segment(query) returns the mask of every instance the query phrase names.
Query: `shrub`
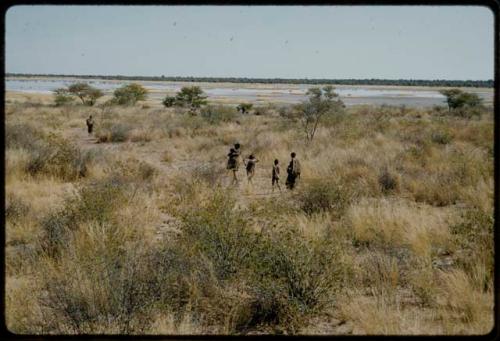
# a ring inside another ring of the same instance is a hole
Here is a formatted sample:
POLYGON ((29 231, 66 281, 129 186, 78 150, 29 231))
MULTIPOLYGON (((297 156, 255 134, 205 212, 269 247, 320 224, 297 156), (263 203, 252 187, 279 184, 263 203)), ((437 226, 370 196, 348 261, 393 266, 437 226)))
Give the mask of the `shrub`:
POLYGON ((299 118, 300 114, 293 106, 281 106, 278 110, 278 115, 282 117, 290 120, 294 120, 299 118))
POLYGON ((237 111, 242 113, 243 114, 249 113, 253 106, 253 104, 249 103, 241 103, 236 107, 237 111))
POLYGON ((215 106, 214 105, 210 105, 201 109, 200 113, 201 117, 205 119, 211 124, 218 124, 222 122, 230 122, 234 120, 236 116, 236 113, 234 109, 223 105, 219 105, 215 106))
POLYGON ((132 332, 141 333, 151 322, 151 312, 157 297, 157 282, 155 276, 155 269, 151 268, 147 251, 138 244, 131 244, 124 229, 115 224, 106 223, 101 225, 90 224, 87 230, 75 231, 68 240, 68 247, 58 263, 47 259, 42 280, 43 289, 46 294, 42 298, 44 315, 54 316, 54 331, 58 333, 116 333, 127 334, 132 332), (125 249, 126 243, 130 249, 125 249))
POLYGON ((252 271, 251 277, 251 318, 247 320, 246 326, 248 327, 260 324, 275 324, 278 332, 296 333, 297 329, 305 317, 317 312, 330 305, 336 292, 341 288, 340 274, 343 270, 343 266, 338 259, 339 251, 328 238, 317 240, 309 240, 298 237, 299 232, 293 229, 274 231, 269 234, 261 235, 249 260, 249 267, 252 271))
POLYGON ((28 150, 28 151, 33 149, 36 147, 40 140, 44 138, 44 134, 33 126, 29 124, 24 123, 20 123, 14 124, 6 123, 5 128, 5 148, 22 148, 28 150))
POLYGON ((55 105, 58 106, 62 106, 71 103, 74 99, 68 89, 62 88, 58 88, 53 91, 54 93, 54 97, 55 105))
POLYGON ((171 107, 175 105, 176 103, 176 97, 174 96, 167 96, 163 99, 162 104, 166 107, 171 107))
POLYGON ((211 261, 216 276, 220 279, 225 279, 234 274, 241 268, 244 257, 248 255, 253 246, 253 235, 247 230, 244 218, 234 210, 234 201, 231 197, 220 192, 216 192, 207 207, 199 210, 197 214, 190 212, 183 217, 184 224, 183 228, 184 234, 184 238, 199 252, 205 255, 211 261))
POLYGON ((462 214, 461 221, 454 225, 450 226, 450 231, 454 237, 454 240, 459 249, 463 251, 458 261, 468 273, 473 274, 475 266, 479 263, 484 265, 486 269, 484 276, 478 278, 478 276, 470 276, 479 281, 478 286, 484 290, 486 290, 492 286, 493 282, 493 263, 494 259, 493 232, 493 216, 482 211, 476 208, 466 209, 462 214))
POLYGON ((435 131, 431 133, 431 140, 435 143, 444 145, 448 144, 452 141, 453 137, 450 131, 442 130, 440 131, 435 131))
MULTIPOLYGON (((243 300, 230 317, 235 332, 245 332, 262 324, 273 325, 277 333, 295 332, 305 317, 331 304, 333 297, 340 286, 340 273, 344 267, 338 260, 338 250, 327 237, 312 241, 301 238, 295 228, 279 229, 258 234, 250 229, 247 212, 236 210, 231 195, 219 190, 208 200, 206 205, 184 212, 181 235, 178 247, 192 252, 192 257, 199 259, 206 259, 219 283, 219 289, 209 297, 203 306, 214 305, 228 295, 223 288, 243 282, 241 287, 243 300)), ((228 313, 223 310, 212 316, 219 324, 228 318, 228 313)))
POLYGON ((336 217, 340 217, 344 212, 350 200, 350 196, 347 189, 341 185, 329 180, 317 179, 306 183, 305 183, 299 193, 298 198, 301 208, 306 214, 311 215, 323 211, 331 211, 336 217))
POLYGON ((66 246, 68 241, 70 231, 77 230, 80 224, 83 222, 93 221, 99 224, 103 224, 114 221, 114 210, 125 200, 125 188, 123 184, 115 179, 106 179, 86 186, 81 186, 78 190, 75 196, 67 198, 62 209, 54 211, 42 220, 41 225, 43 233, 41 241, 42 248, 48 255, 55 256, 59 254, 60 250, 66 246))
POLYGON ((9 222, 14 223, 19 220, 26 216, 30 209, 30 206, 18 197, 14 195, 8 195, 6 196, 5 219, 9 222))
POLYGON ((137 102, 146 100, 148 92, 142 85, 135 83, 130 83, 132 84, 124 85, 114 91, 114 95, 113 102, 120 105, 133 105, 137 102))
POLYGON ((192 175, 193 179, 201 180, 212 186, 220 185, 221 178, 221 174, 223 170, 220 165, 212 164, 204 165, 195 167, 192 171, 192 175))
POLYGON ((399 190, 399 186, 400 187, 398 178, 386 169, 384 169, 379 176, 378 181, 381 188, 382 192, 387 194, 388 193, 393 192, 399 190))
POLYGON ((86 175, 87 171, 87 165, 90 160, 90 154, 82 151, 77 147, 65 139, 50 134, 46 139, 40 140, 30 150, 30 157, 26 166, 26 170, 29 174, 34 175, 41 173, 52 175, 67 181, 71 181, 86 175))
POLYGON ((132 130, 132 128, 130 125, 123 123, 118 123, 110 125, 105 125, 96 133, 98 141, 102 143, 109 142, 123 142, 127 141, 132 130))
POLYGON ((175 97, 166 96, 162 102, 165 107, 177 106, 184 107, 188 107, 191 113, 195 113, 198 109, 207 104, 206 97, 202 89, 198 86, 185 86, 177 93, 175 97))
POLYGON ((258 106, 254 108, 254 115, 261 116, 266 116, 271 115, 271 111, 269 107, 265 106, 258 106))

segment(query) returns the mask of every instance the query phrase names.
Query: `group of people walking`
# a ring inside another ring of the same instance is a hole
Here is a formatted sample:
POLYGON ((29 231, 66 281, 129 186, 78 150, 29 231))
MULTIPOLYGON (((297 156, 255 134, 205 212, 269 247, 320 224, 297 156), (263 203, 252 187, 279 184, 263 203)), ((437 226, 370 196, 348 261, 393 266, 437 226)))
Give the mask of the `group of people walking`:
MULTIPOLYGON (((291 159, 287 168, 287 176, 285 184, 287 188, 292 189, 296 186, 297 179, 300 179, 301 168, 299 160, 296 157, 296 152, 291 152, 291 159)), ((237 177, 237 173, 239 169, 241 154, 240 144, 236 143, 227 156, 228 156, 227 169, 233 172, 233 179, 232 184, 236 184, 240 182, 237 177)), ((255 172, 256 164, 260 161, 251 153, 246 159, 243 159, 247 176, 248 183, 252 185, 255 172)), ((277 187, 281 192, 280 181, 280 169, 279 160, 275 158, 272 168, 272 192, 277 187)), ((94 121, 91 114, 86 120, 87 129, 89 136, 93 131, 94 121)))
MULTIPOLYGON (((296 152, 291 152, 291 160, 287 168, 287 176, 285 184, 287 188, 292 189, 296 186, 297 179, 300 178, 301 169, 299 160, 296 157, 296 152)), ((241 154, 240 144, 236 143, 233 148, 231 148, 227 156, 228 158, 227 169, 233 172, 233 179, 232 184, 237 184, 239 181, 237 177, 237 173, 239 169, 241 154)), ((254 177, 256 165, 259 161, 252 153, 245 159, 243 161, 247 175, 247 179, 249 184, 253 183, 252 179, 254 177)), ((280 181, 280 171, 279 160, 275 158, 272 168, 272 192, 277 187, 281 192, 280 181)))

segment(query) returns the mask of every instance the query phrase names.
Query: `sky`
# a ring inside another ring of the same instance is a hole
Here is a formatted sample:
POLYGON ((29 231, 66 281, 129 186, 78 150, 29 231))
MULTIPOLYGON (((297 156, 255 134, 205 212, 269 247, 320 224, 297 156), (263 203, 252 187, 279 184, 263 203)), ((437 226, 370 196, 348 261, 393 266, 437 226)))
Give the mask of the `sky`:
POLYGON ((162 76, 285 78, 336 78, 443 79, 485 80, 494 78, 494 18, 490 8, 478 6, 101 6, 38 6, 12 6, 5 14, 5 63, 7 73, 151 76, 162 76))

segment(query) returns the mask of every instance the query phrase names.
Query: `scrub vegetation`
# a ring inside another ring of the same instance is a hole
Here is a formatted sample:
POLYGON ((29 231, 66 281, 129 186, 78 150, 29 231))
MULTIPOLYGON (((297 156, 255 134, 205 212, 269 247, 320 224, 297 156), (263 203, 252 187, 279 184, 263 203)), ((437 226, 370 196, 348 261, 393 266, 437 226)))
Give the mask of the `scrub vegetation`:
POLYGON ((5 102, 6 194, 5 302, 6 326, 14 333, 31 334, 486 334, 493 328, 493 108, 482 107, 472 115, 441 108, 422 109, 384 106, 358 106, 342 108, 342 115, 323 115, 313 134, 309 139, 296 107, 271 105, 244 113, 234 107, 210 103, 193 112, 192 105, 166 107, 124 89, 117 92, 124 105, 114 105, 101 98, 92 106, 77 102, 39 103, 34 99, 5 102), (248 185, 242 167, 238 173, 241 183, 233 187, 226 169, 226 154, 239 141, 244 158, 252 153, 259 159, 252 185, 248 185), (283 187, 291 151, 296 152, 302 166, 301 178, 293 192, 283 187), (271 191, 271 170, 275 158, 281 161, 283 191, 271 191), (91 114, 95 120, 95 135, 88 136, 84 120, 91 114))

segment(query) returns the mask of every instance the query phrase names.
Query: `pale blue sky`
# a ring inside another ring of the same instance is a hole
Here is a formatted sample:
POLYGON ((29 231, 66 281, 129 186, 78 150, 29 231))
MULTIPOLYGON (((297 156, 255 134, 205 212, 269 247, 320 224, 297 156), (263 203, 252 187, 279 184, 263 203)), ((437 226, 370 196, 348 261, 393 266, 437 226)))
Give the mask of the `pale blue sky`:
POLYGON ((493 13, 486 7, 472 6, 212 6, 14 6, 6 12, 6 72, 20 73, 95 74, 117 75, 246 77, 279 78, 341 78, 494 79, 493 53, 494 41, 493 13))

